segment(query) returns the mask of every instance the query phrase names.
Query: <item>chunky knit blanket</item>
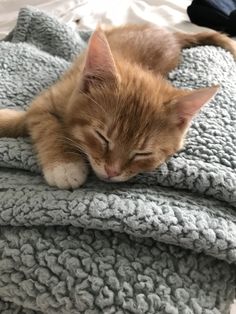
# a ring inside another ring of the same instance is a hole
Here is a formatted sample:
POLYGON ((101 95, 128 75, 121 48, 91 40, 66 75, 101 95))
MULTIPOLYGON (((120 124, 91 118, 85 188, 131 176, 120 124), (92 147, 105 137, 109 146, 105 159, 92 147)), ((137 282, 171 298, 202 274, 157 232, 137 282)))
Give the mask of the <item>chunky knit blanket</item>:
MULTIPOLYGON (((198 47, 183 51, 182 63, 168 77, 177 87, 192 88, 221 84, 221 90, 216 96, 201 112, 192 124, 184 150, 172 158, 159 169, 150 174, 140 175, 128 182, 116 184, 101 182, 92 173, 84 186, 74 191, 60 190, 48 186, 42 177, 29 139, 0 138, 0 313, 44 314, 120 314, 124 313, 147 314, 165 313, 172 314, 229 313, 229 307, 235 297, 236 271, 236 72, 236 65, 230 53, 215 47, 198 47)), ((46 87, 54 83, 69 66, 71 61, 85 46, 89 34, 74 31, 54 18, 30 8, 20 10, 16 27, 0 44, 0 107, 17 108, 22 109, 27 107, 33 97, 46 87)))

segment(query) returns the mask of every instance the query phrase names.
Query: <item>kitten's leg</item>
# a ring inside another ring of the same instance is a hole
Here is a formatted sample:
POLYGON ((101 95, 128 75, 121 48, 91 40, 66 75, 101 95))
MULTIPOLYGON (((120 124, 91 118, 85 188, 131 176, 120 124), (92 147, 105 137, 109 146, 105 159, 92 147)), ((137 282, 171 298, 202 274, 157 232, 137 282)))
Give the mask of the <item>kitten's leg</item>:
POLYGON ((41 96, 36 99, 30 108, 27 113, 27 124, 29 132, 34 144, 45 178, 49 185, 67 189, 68 188, 76 188, 82 185, 86 181, 88 170, 87 165, 82 157, 74 151, 70 146, 69 139, 68 142, 63 131, 63 126, 59 116, 57 115, 54 104, 50 103, 50 99, 47 94, 41 96))
POLYGON ((10 109, 0 109, 0 137, 8 137, 15 138, 21 136, 27 136, 28 134, 26 126, 26 112, 22 111, 18 111, 10 109))

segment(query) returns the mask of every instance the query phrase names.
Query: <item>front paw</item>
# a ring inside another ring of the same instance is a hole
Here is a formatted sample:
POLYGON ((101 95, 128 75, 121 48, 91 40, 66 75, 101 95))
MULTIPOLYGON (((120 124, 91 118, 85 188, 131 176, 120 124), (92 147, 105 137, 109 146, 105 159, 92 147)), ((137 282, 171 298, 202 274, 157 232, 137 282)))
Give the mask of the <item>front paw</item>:
POLYGON ((83 161, 78 161, 74 162, 60 162, 54 163, 48 166, 43 169, 45 179, 50 186, 55 186, 61 189, 70 189, 70 188, 74 189, 80 187, 86 180, 88 173, 88 168, 85 162, 83 161))

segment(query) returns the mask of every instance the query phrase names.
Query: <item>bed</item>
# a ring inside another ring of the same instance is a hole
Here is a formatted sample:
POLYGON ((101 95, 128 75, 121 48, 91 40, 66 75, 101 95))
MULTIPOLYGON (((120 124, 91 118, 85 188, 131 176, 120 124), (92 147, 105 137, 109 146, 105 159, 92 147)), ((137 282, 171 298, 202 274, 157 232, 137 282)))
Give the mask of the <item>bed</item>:
MULTIPOLYGON (((235 284, 235 272, 232 266, 235 262, 235 206, 231 206, 226 218, 221 216, 219 198, 216 203, 218 219, 222 219, 222 229, 227 230, 227 248, 225 247, 224 234, 215 232, 214 226, 203 224, 212 222, 209 217, 215 218, 213 209, 201 219, 188 222, 188 216, 177 209, 170 219, 168 212, 162 211, 160 220, 155 226, 156 220, 147 212, 144 218, 140 209, 146 206, 144 201, 139 200, 140 211, 137 220, 122 213, 127 203, 137 196, 140 188, 139 183, 134 182, 129 196, 126 195, 126 185, 119 192, 120 199, 116 200, 116 187, 106 191, 112 209, 118 210, 117 202, 123 202, 121 212, 115 212, 114 216, 107 213, 107 208, 98 213, 96 206, 104 204, 104 186, 95 198, 90 198, 89 215, 82 213, 83 205, 81 200, 81 216, 75 212, 74 194, 47 189, 42 181, 29 142, 22 141, 14 142, 8 140, 0 143, 1 164, 2 170, 0 180, 1 187, 0 216, 1 225, 0 246, 0 309, 3 314, 22 313, 26 314, 37 313, 83 313, 87 314, 110 313, 155 313, 155 309, 159 308, 159 313, 219 313, 220 309, 226 314, 229 307, 228 300, 232 302, 235 284), (97 276, 91 275, 98 265, 102 273, 111 272, 110 281, 103 282, 105 275, 97 276), (110 267, 113 257, 118 260, 119 272, 117 276, 113 276, 110 267), (155 268, 160 278, 154 281, 160 292, 158 298, 152 291, 154 273, 155 268), (175 215, 183 227, 183 237, 178 240, 178 231, 175 227, 175 215), (173 235, 168 235, 157 228, 164 228, 168 219, 173 235), (138 220, 148 222, 149 217, 152 223, 153 231, 144 225, 138 228, 138 220), (133 254, 138 254, 136 262, 128 263, 131 247, 135 247, 133 254), (114 290, 119 295, 117 306, 106 307, 114 298, 114 290), (50 211, 45 214, 40 208, 46 198, 51 200, 44 205, 50 211), (199 295, 194 295, 194 280, 201 287, 199 295), (88 281, 97 295, 96 301, 87 287, 88 281), (26 207, 26 202, 30 203, 30 198, 25 196, 25 190, 36 203, 26 207), (13 182, 25 182, 19 191, 13 182), (29 175, 15 169, 32 171, 33 175, 29 175), (24 217, 27 217, 24 229, 20 230, 24 217), (188 269, 191 279, 184 275, 184 269, 188 269), (132 282, 133 271, 137 274, 136 282, 132 282), (216 286, 223 281, 222 293, 216 286), (93 257, 99 258, 100 251, 100 261, 93 264, 93 257), (191 293, 184 287, 183 280, 189 283, 188 289, 191 293), (148 267, 148 257, 152 262, 152 267, 148 267), (34 218, 29 211, 33 205, 34 218), (148 249, 152 250, 152 258, 148 254, 148 249), (55 233, 55 244, 52 236, 47 235, 55 233), (215 233, 219 242, 215 245, 215 233), (67 289, 71 288, 71 292, 68 297, 67 289), (145 297, 145 288, 150 292, 145 297), (95 251, 91 253, 91 242, 95 251), (220 260, 231 262, 221 264, 220 260), (32 256, 36 256, 37 261, 33 261, 32 256), (212 267, 212 274, 207 272, 212 267), (36 188, 30 189, 32 183, 36 188), (116 255, 112 257, 114 248, 116 255), (122 281, 122 289, 118 288, 122 281), (158 229, 158 234, 152 233, 158 229), (158 262, 154 265, 155 257, 158 262)), ((190 23, 186 14, 186 7, 191 1, 152 0, 112 1, 107 0, 73 1, 54 0, 50 1, 38 0, 30 1, 0 1, 0 38, 5 38, 15 25, 20 8, 30 5, 58 17, 60 21, 65 22, 75 33, 78 29, 88 34, 99 23, 118 25, 128 22, 150 22, 156 25, 189 32, 201 31, 205 29, 190 23)), ((53 62, 52 69, 58 66, 58 75, 63 72, 68 65, 70 58, 61 47, 63 60, 43 59, 45 53, 32 56, 42 58, 42 68, 45 62, 53 62)), ((44 21, 48 21, 46 16, 41 19, 41 11, 36 12, 28 10, 22 13, 22 19, 31 14, 39 25, 44 21)), ((19 37, 20 32, 18 28, 6 41, 21 45, 19 37)), ((173 73, 172 80, 177 84, 181 84, 180 73, 189 77, 181 68, 179 73, 173 73)), ((95 187, 89 183, 87 188, 79 197, 84 200, 95 187)), ((27 42, 35 44, 35 39, 31 41, 30 32, 24 39, 22 50, 27 42)), ((157 214, 159 208, 154 206, 151 194, 148 199, 150 208, 155 208, 157 214)), ((44 85, 49 85, 57 78, 54 74, 44 85)), ((160 190, 162 201, 166 199, 165 190, 160 190)), ((72 40, 71 31, 64 28, 68 38, 72 40)), ((218 62, 224 62, 227 57, 219 55, 218 62)), ((71 51, 79 45, 76 41, 71 47, 71 51)), ((56 28, 61 24, 54 24, 52 30, 52 35, 56 28)), ((192 56, 186 52, 185 59, 190 60, 192 56)), ((48 43, 38 42, 41 48, 44 44, 47 49, 48 43)), ((154 183, 148 181, 147 190, 154 183)), ((226 66, 230 72, 230 63, 225 62, 226 66)), ((1 98, 2 103, 7 104, 7 100, 1 98)), ((183 191, 181 198, 187 198, 183 191)), ((206 198, 213 196, 207 192, 206 198)), ((232 306, 231 313, 236 313, 232 306)), ((211 56, 211 51, 205 50, 211 56)), ((19 21, 20 28, 23 20, 19 21)), ((190 198, 189 204, 194 201, 190 198)), ((167 184, 163 181, 163 187, 167 184)))
POLYGON ((204 29, 203 27, 199 27, 190 23, 186 13, 186 7, 192 2, 189 0, 177 1, 171 0, 160 0, 162 1, 149 0, 145 1, 141 0, 116 1, 103 0, 99 1, 93 0, 88 1, 80 0, 68 0, 70 1, 54 0, 50 1, 46 0, 22 0, 16 1, 1 1, 0 4, 0 36, 2 37, 10 31, 14 25, 20 8, 29 5, 36 7, 56 15, 63 21, 76 28, 76 24, 85 29, 94 29, 99 22, 108 24, 119 25, 128 22, 132 23, 141 22, 150 22, 157 25, 190 32, 198 31, 204 29))

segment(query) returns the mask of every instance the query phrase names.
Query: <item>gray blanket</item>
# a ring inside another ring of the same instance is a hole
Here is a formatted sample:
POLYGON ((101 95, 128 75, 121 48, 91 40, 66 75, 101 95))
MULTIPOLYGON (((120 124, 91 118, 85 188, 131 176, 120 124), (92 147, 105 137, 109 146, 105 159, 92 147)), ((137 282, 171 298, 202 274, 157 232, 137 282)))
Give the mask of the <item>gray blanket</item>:
MULTIPOLYGON (((169 75, 170 80, 178 87, 193 88, 221 84, 221 89, 213 101, 204 108, 192 124, 184 150, 177 154, 159 169, 150 174, 140 175, 126 183, 114 184, 99 181, 92 173, 84 186, 74 191, 60 190, 47 186, 42 177, 29 139, 0 139, 0 309, 3 314, 24 313, 67 313, 78 314, 117 313, 154 313, 184 314, 197 313, 228 313, 229 305, 235 296, 236 270, 236 94, 236 65, 230 53, 215 47, 198 47, 183 51, 183 59, 181 65, 169 75)), ((0 44, 0 108, 26 108, 34 96, 51 84, 67 69, 74 57, 84 49, 89 34, 74 31, 54 18, 34 9, 28 8, 20 11, 16 27, 0 44)))

